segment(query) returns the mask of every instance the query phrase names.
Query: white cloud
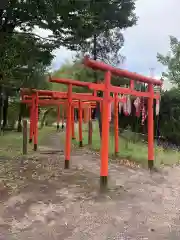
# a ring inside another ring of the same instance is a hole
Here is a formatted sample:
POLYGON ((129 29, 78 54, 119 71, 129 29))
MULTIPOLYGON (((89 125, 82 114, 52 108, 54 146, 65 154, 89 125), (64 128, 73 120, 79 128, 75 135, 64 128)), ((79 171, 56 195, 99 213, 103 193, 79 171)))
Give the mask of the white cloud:
POLYGON ((163 69, 163 66, 157 62, 156 56, 158 52, 165 54, 169 51, 169 34, 180 38, 180 32, 178 26, 179 21, 180 23, 180 16, 179 12, 180 2, 179 0, 137 0, 136 7, 136 12, 139 17, 137 26, 127 29, 124 34, 125 40, 125 45, 123 49, 122 48, 122 53, 126 56, 127 60, 124 66, 132 71, 139 72, 143 74, 149 75, 149 68, 155 68, 155 75, 160 75, 163 69))
POLYGON ((52 32, 48 30, 40 29, 40 28, 36 26, 37 27, 35 27, 33 32, 38 35, 44 38, 47 38, 50 34, 51 36, 52 32))
POLYGON ((75 52, 73 52, 69 50, 68 51, 65 47, 61 47, 61 48, 54 51, 55 58, 54 59, 52 62, 52 68, 55 69, 59 69, 63 63, 64 64, 67 61, 72 61, 75 55, 75 52))

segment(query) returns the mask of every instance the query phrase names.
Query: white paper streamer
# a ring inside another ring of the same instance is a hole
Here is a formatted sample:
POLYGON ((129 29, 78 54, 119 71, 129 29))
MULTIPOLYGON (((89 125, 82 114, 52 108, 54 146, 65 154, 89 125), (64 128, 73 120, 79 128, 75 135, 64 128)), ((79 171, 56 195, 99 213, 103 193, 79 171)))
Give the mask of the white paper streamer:
POLYGON ((160 111, 160 100, 158 98, 156 101, 156 116, 158 116, 160 111))
POLYGON ((126 116, 130 115, 131 113, 131 103, 130 96, 128 96, 125 103, 123 105, 123 111, 126 116))
POLYGON ((138 96, 134 101, 134 105, 136 109, 136 116, 138 116, 140 111, 140 108, 141 100, 138 96))

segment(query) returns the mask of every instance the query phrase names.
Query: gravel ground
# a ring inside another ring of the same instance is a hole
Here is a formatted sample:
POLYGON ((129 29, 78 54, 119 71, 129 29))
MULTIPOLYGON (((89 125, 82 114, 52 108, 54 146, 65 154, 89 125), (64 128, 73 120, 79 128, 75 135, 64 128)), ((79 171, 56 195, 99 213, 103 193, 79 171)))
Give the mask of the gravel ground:
MULTIPOLYGON (((91 240, 119 239, 126 240, 143 240, 147 239, 158 240, 167 239, 176 240, 180 240, 180 167, 177 166, 172 168, 164 167, 160 172, 152 173, 140 168, 130 168, 120 165, 111 163, 109 166, 109 189, 106 194, 99 192, 99 155, 90 153, 86 150, 74 150, 72 154, 71 166, 71 170, 63 170, 64 159, 59 142, 60 134, 54 134, 49 136, 46 144, 40 148, 39 153, 23 161, 14 161, 11 165, 14 174, 14 178, 11 177, 11 184, 16 181, 16 188, 11 186, 11 194, 6 195, 10 188, 10 184, 4 188, 0 186, 1 199, 0 212, 0 240, 7 240, 14 239, 23 240, 27 239, 50 240, 54 239, 63 240, 91 240)), ((4 182, 8 182, 8 178, 4 182)))

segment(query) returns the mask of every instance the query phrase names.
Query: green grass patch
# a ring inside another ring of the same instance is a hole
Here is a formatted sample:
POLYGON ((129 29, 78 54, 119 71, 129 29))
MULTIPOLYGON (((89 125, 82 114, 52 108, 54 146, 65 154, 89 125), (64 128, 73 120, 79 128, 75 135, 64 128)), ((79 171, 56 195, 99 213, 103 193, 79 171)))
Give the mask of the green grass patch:
MULTIPOLYGON (((119 137, 119 153, 117 157, 121 159, 126 159, 137 163, 145 167, 147 166, 148 150, 147 143, 132 140, 132 133, 127 132, 122 134, 122 137, 119 137)), ((155 163, 156 167, 158 167, 162 164, 167 165, 179 164, 180 162, 180 152, 173 150, 164 150, 163 148, 159 147, 155 144, 155 163)), ((100 139, 98 125, 95 121, 93 124, 93 131, 92 144, 91 149, 95 151, 99 151, 101 143, 100 144, 100 139)), ((110 134, 109 145, 109 156, 113 157, 114 155, 115 143, 113 134, 110 134)), ((83 144, 86 145, 88 144, 88 130, 87 132, 88 127, 85 123, 83 126, 83 144)), ((78 140, 74 140, 74 144, 76 145, 78 144, 78 140)), ((78 129, 76 129, 76 134, 78 137, 78 129)))
MULTIPOLYGON (((7 158, 16 157, 22 155, 22 146, 23 140, 22 133, 19 133, 15 131, 8 131, 10 132, 5 132, 4 134, 0 136, 0 157, 9 157, 7 158)), ((44 127, 43 129, 39 130, 38 139, 39 145, 43 141, 50 132, 52 132, 52 127, 44 127)), ((28 154, 32 153, 33 145, 28 143, 28 154)))

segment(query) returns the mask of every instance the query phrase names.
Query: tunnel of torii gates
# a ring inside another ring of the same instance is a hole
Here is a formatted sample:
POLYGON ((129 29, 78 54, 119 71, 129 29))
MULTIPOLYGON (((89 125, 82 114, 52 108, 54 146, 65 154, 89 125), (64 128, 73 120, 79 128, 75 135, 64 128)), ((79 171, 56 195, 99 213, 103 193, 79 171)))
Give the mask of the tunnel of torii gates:
MULTIPOLYGON (((38 141, 38 108, 45 106, 57 106, 57 130, 59 129, 60 117, 60 105, 62 105, 62 125, 64 122, 64 113, 66 112, 67 123, 66 134, 66 139, 69 139, 69 136, 75 139, 74 113, 74 109, 78 109, 79 142, 79 146, 82 147, 83 145, 82 127, 83 119, 83 109, 84 111, 84 122, 89 122, 89 136, 88 143, 91 144, 92 142, 92 120, 91 122, 92 109, 96 108, 96 102, 98 101, 102 102, 102 98, 96 96, 96 91, 94 91, 93 95, 90 93, 72 93, 71 111, 71 115, 69 115, 68 110, 68 92, 63 92, 51 91, 31 89, 21 89, 21 103, 26 104, 30 107, 30 121, 29 138, 29 142, 34 142, 34 151, 38 150, 37 149, 38 141), (71 128, 68 127, 69 122, 71 122, 71 128)), ((65 159, 70 159, 70 150, 71 152, 70 145, 67 143, 70 141, 66 141, 65 150, 65 159)), ((122 98, 116 96, 115 99, 111 97, 111 101, 117 101, 117 105, 120 102, 124 103, 126 101, 125 97, 120 97, 122 98)), ((116 141, 115 139, 116 145, 115 152, 118 153, 118 121, 116 120, 116 141)), ((67 167, 67 161, 65 161, 65 168, 69 167, 69 164, 67 167)), ((118 111, 116 111, 116 119, 118 118, 118 111)))
POLYGON ((154 99, 159 100, 160 98, 160 93, 155 93, 154 86, 159 86, 161 88, 163 81, 144 76, 124 70, 116 68, 102 62, 89 59, 88 57, 84 57, 83 64, 87 67, 105 72, 103 83, 98 83, 84 82, 76 80, 52 77, 48 78, 50 82, 58 83, 67 85, 68 89, 67 93, 63 93, 50 91, 36 90, 31 90, 31 93, 25 90, 22 90, 23 95, 31 94, 31 99, 22 99, 22 101, 31 105, 31 111, 35 113, 30 115, 33 123, 34 135, 34 144, 37 144, 37 133, 38 111, 38 107, 44 104, 51 105, 61 104, 62 100, 66 107, 66 132, 65 155, 65 169, 69 168, 71 147, 72 129, 72 116, 73 114, 72 107, 78 106, 79 111, 79 121, 82 116, 81 110, 83 101, 91 102, 91 107, 93 102, 99 101, 101 103, 102 125, 101 148, 100 180, 100 186, 104 188, 107 186, 108 171, 109 137, 109 112, 111 102, 114 101, 115 125, 115 151, 118 151, 118 141, 119 135, 118 126, 118 101, 126 101, 126 96, 133 96, 148 99, 148 113, 147 111, 148 119, 148 165, 149 169, 152 169, 154 165, 154 118, 153 103, 154 99), (111 79, 112 75, 123 77, 130 79, 130 87, 123 87, 113 86, 111 83, 111 79), (93 95, 73 93, 71 88, 74 86, 85 87, 94 91, 93 95), (143 92, 135 90, 134 85, 134 81, 142 82, 148 85, 148 90, 143 92), (96 95, 97 91, 103 91, 103 98, 99 97, 96 95), (50 100, 48 99, 41 99, 42 95, 47 96, 51 96, 50 100), (113 97, 111 97, 110 93, 113 93, 113 97), (59 99, 57 100, 52 100, 53 99, 59 99), (46 103, 41 101, 46 101, 46 103), (52 101, 52 103, 48 102, 52 101))

